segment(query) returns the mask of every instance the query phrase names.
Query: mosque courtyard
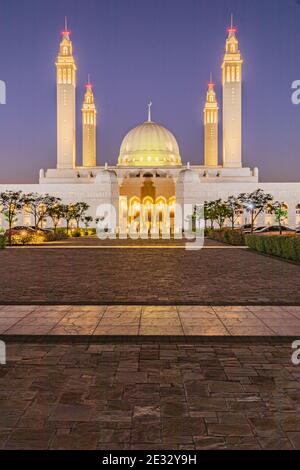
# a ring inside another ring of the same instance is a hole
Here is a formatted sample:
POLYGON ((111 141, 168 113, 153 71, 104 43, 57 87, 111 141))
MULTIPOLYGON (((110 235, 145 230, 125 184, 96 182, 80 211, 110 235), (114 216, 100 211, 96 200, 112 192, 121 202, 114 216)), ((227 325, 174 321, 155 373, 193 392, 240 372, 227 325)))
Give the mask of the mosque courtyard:
POLYGON ((244 247, 230 247, 205 239, 204 249, 187 252, 182 241, 101 241, 92 237, 37 247, 9 248, 0 253, 2 272, 0 296, 0 339, 6 343, 7 365, 0 365, 0 449, 156 449, 300 449, 300 368, 292 363, 292 342, 300 337, 300 274, 299 265, 255 253, 244 247))
POLYGON ((1 279, 0 304, 20 304, 145 305, 281 305, 300 305, 300 270, 298 264, 284 261, 274 257, 264 256, 244 247, 236 248, 206 239, 203 250, 187 251, 182 240, 111 240, 101 241, 95 237, 87 237, 36 247, 15 248, 4 250, 0 253, 0 260, 2 268, 1 279))

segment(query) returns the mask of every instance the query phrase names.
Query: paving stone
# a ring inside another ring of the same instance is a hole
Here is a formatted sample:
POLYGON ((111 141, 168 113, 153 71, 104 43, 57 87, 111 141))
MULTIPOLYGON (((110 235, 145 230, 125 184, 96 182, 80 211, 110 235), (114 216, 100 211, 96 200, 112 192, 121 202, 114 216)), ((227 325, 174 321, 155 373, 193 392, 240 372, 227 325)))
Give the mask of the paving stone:
POLYGON ((300 432, 291 432, 287 433, 289 439, 292 444, 293 448, 297 450, 300 450, 300 432))
POLYGON ((242 387, 240 383, 236 382, 215 381, 212 382, 212 381, 207 384, 211 393, 225 393, 223 394, 230 393, 237 393, 242 391, 242 387))
POLYGON ((11 450, 20 450, 29 448, 33 450, 39 450, 48 449, 49 443, 51 438, 54 434, 54 431, 42 430, 41 429, 37 430, 31 429, 29 433, 27 428, 25 429, 18 429, 12 432, 9 438, 5 444, 4 449, 11 450))
POLYGON ((54 409, 52 413, 49 418, 50 421, 89 421, 91 417, 93 411, 90 406, 80 405, 76 405, 58 404, 54 409))
POLYGON ((197 450, 222 450, 227 448, 226 443, 224 438, 211 437, 201 436, 195 436, 194 438, 196 451, 197 450))
POLYGON ((209 424, 208 427, 208 435, 223 436, 251 436, 252 432, 250 426, 246 424, 226 424, 223 423, 219 424, 209 424))
POLYGON ((206 433, 206 429, 205 424, 203 418, 193 417, 186 417, 182 418, 174 417, 162 418, 162 429, 163 439, 173 441, 180 442, 180 438, 184 439, 186 436, 187 440, 192 440, 194 435, 198 436, 206 433))
POLYGON ((142 442, 155 444, 157 443, 161 443, 161 436, 160 423, 155 424, 153 423, 148 423, 145 427, 145 423, 139 424, 133 424, 133 427, 131 431, 131 442, 134 443, 138 443, 138 444, 142 442))
POLYGON ((275 437, 273 438, 259 438, 258 441, 260 445, 263 450, 291 450, 294 448, 293 447, 290 441, 286 438, 279 437, 275 437))

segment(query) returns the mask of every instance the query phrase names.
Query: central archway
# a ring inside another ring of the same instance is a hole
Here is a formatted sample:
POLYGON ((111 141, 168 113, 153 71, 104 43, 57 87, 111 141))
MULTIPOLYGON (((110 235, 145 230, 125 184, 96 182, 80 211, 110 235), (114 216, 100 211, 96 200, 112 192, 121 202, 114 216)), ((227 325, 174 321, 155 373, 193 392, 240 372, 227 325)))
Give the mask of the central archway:
POLYGON ((159 235, 157 236, 172 234, 174 233, 174 225, 175 213, 176 197, 174 196, 167 198, 163 196, 158 196, 155 200, 152 196, 148 195, 141 198, 138 196, 133 196, 129 199, 128 204, 124 203, 124 197, 120 202, 120 209, 122 206, 122 214, 127 220, 127 232, 142 233, 149 235, 159 235))

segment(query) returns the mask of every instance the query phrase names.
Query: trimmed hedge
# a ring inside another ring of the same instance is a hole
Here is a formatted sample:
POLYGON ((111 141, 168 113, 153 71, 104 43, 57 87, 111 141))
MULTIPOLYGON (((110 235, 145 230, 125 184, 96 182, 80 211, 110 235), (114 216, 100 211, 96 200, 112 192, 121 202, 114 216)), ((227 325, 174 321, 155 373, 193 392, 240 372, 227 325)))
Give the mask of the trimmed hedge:
POLYGON ((245 237, 247 246, 250 248, 263 253, 268 254, 279 257, 289 260, 293 261, 300 262, 300 237, 291 235, 290 236, 278 235, 250 235, 250 234, 245 237))
POLYGON ((0 249, 2 249, 6 248, 7 244, 7 239, 4 234, 0 233, 0 249))
POLYGON ((212 239, 217 241, 236 246, 244 246, 245 244, 245 238, 243 232, 239 230, 234 230, 225 228, 221 230, 210 230, 207 236, 212 239))

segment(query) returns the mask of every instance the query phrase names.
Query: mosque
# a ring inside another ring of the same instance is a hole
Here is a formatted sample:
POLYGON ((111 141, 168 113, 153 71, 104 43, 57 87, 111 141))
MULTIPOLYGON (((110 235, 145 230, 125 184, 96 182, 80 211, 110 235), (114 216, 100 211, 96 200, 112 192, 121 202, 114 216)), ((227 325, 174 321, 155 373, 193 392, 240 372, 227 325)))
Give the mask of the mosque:
MULTIPOLYGON (((0 191, 11 189, 50 194, 61 198, 65 204, 83 200, 88 203, 92 217, 101 215, 100 206, 111 205, 114 209, 115 231, 124 232, 135 223, 136 230, 159 233, 163 230, 172 232, 176 224, 176 207, 189 207, 188 211, 197 204, 202 204, 207 201, 253 191, 260 188, 273 194, 275 199, 285 203, 289 211, 286 223, 293 227, 300 224, 300 183, 260 183, 257 167, 253 169, 242 166, 242 102, 243 60, 233 20, 227 31, 224 57, 221 69, 223 94, 222 105, 223 150, 221 164, 218 153, 219 106, 212 79, 208 85, 204 110, 204 161, 202 165, 192 165, 182 162, 179 145, 171 130, 153 121, 152 102, 148 106, 148 114, 145 121, 129 131, 122 141, 118 158, 115 167, 107 164, 98 165, 96 138, 97 112, 92 85, 88 79, 82 109, 82 162, 78 164, 76 148, 76 81, 77 67, 73 52, 73 44, 66 24, 62 37, 56 62, 57 100, 57 165, 55 169, 39 170, 39 184, 27 185, 0 185, 0 191), (144 229, 141 223, 141 213, 144 221, 144 229), (163 214, 168 214, 167 220, 163 214)), ((260 224, 273 224, 271 214, 262 215, 260 224)), ((246 211, 238 221, 240 225, 248 221, 246 211)), ((31 224, 28 214, 24 213, 22 223, 31 224)), ((179 225, 184 225, 187 213, 185 212, 179 225)))

